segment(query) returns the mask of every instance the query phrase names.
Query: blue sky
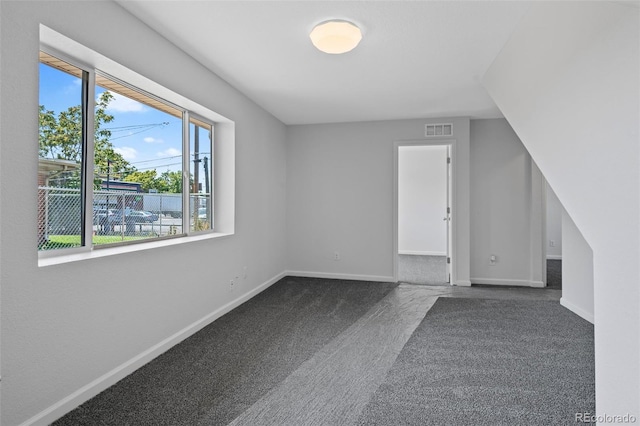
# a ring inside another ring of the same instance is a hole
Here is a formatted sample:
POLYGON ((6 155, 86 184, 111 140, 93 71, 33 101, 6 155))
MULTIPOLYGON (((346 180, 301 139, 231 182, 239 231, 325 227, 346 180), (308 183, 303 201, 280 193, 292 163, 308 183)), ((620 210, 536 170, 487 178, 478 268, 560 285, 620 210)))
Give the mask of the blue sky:
MULTIPOLYGON (((156 169, 158 175, 167 170, 181 170, 181 151, 182 125, 180 120, 170 115, 115 93, 115 97, 110 103, 107 112, 115 117, 113 121, 103 126, 112 131, 111 141, 118 152, 135 167, 140 170, 156 169), (169 123, 164 126, 160 123, 169 123)), ((39 103, 49 110, 53 110, 56 114, 72 106, 80 104, 81 94, 80 79, 40 63, 40 94, 39 103)), ((96 98, 105 90, 100 87, 96 87, 96 98)), ((209 158, 210 154, 203 154, 209 158)))

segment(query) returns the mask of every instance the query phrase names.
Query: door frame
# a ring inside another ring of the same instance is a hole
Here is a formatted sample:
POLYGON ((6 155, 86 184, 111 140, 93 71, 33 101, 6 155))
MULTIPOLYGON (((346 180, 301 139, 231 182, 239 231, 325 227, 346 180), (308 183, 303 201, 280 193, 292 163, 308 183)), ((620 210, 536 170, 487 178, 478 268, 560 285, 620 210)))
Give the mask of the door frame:
POLYGON ((456 198, 457 179, 456 174, 456 139, 418 139, 416 140, 400 140, 394 142, 393 163, 393 206, 392 219, 393 251, 392 255, 393 259, 393 276, 394 282, 398 282, 398 262, 399 232, 398 228, 399 220, 398 214, 399 200, 399 151, 400 147, 413 146, 447 146, 451 160, 449 172, 449 187, 448 196, 451 209, 448 233, 449 242, 448 247, 448 255, 451 259, 448 269, 450 276, 449 285, 455 285, 457 281, 456 262, 456 243, 457 239, 456 224, 456 198))

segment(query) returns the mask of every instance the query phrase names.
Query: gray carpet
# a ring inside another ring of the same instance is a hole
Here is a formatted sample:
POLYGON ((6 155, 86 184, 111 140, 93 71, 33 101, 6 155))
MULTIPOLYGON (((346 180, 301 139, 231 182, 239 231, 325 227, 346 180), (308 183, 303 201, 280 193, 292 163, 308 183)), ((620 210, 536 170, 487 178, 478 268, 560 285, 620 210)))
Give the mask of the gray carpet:
MULTIPOLYGON (((295 426, 354 425, 363 409, 384 378, 413 332, 439 297, 427 286, 401 284, 390 292, 349 328, 326 345, 271 391, 232 422, 229 426, 295 426)), ((208 426, 213 423, 203 422, 201 426, 208 426)))
POLYGON ((229 423, 286 378, 304 362, 360 318, 394 288, 397 284, 287 277, 168 351, 54 423, 58 426, 67 425, 193 425, 205 420, 212 425, 223 425, 229 423))
POLYGON ((562 260, 547 259, 547 287, 555 289, 562 289, 562 260))
POLYGON ((574 424, 575 412, 595 412, 594 359, 593 326, 554 302, 548 301, 439 298, 409 340, 393 366, 358 420, 361 425, 515 425, 532 424, 557 425, 574 424))
POLYGON ((446 256, 407 255, 398 255, 398 278, 399 282, 424 285, 448 285, 447 267, 446 260, 446 256))

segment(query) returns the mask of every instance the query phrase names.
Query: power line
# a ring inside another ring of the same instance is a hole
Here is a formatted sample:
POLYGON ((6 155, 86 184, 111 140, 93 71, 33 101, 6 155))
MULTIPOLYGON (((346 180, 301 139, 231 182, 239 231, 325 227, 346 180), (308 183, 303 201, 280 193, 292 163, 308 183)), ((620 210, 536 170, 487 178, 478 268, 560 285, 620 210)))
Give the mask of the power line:
MULTIPOLYGON (((181 155, 177 155, 175 156, 163 157, 156 159, 154 159, 142 160, 128 163, 132 165, 137 164, 147 163, 151 162, 168 160, 169 159, 180 158, 183 156, 181 155)), ((200 152, 197 154, 202 155, 208 155, 211 153, 207 152, 200 152)), ((196 154, 191 152, 190 156, 195 156, 196 154)))
POLYGON ((104 128, 104 130, 108 130, 114 132, 118 132, 137 129, 140 128, 148 128, 161 126, 165 126, 171 124, 168 122, 161 122, 163 123, 144 124, 134 125, 124 126, 110 127, 104 128))
POLYGON ((132 165, 134 164, 138 164, 151 162, 158 161, 164 161, 169 159, 180 158, 182 157, 181 153, 180 155, 165 157, 163 157, 156 159, 143 160, 134 162, 130 162, 128 163, 132 165))
MULTIPOLYGON (((175 165, 180 165, 183 163, 181 162, 177 162, 175 163, 167 163, 148 167, 140 168, 136 168, 135 170, 131 171, 127 171, 120 169, 113 169, 113 173, 116 174, 129 174, 138 171, 152 170, 175 165)), ((106 173, 102 171, 101 172, 101 173, 96 172, 96 174, 100 174, 105 175, 106 173)))
POLYGON ((164 122, 160 123, 143 125, 136 125, 124 126, 107 128, 103 129, 112 132, 123 132, 127 131, 131 132, 127 134, 122 136, 112 137, 109 138, 110 141, 124 138, 132 136, 152 129, 156 127, 164 127, 170 124, 169 122, 164 122), (132 132, 132 130, 136 130, 138 131, 132 132))
POLYGON ((180 165, 183 163, 179 162, 177 163, 172 163, 159 165, 157 166, 142 168, 137 169, 136 171, 141 171, 158 169, 159 168, 166 167, 174 165, 180 165))

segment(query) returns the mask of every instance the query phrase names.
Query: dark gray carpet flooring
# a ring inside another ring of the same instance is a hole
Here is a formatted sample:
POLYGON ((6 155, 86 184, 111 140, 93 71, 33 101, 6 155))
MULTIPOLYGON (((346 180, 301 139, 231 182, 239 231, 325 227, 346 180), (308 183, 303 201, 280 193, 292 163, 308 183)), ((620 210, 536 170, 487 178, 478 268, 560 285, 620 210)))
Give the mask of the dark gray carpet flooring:
POLYGON ((575 412, 595 412, 594 359, 593 326, 555 302, 539 301, 439 298, 407 343, 381 385, 363 411, 358 423, 362 425, 573 425, 575 412))
POLYGON ((562 289, 562 260, 547 259, 547 288, 562 289))
POLYGON ((398 255, 398 280, 405 283, 425 285, 449 285, 448 283, 446 256, 407 255, 398 255))
POLYGON ((205 419, 213 425, 223 425, 229 423, 297 369, 300 365, 355 322, 397 285, 395 284, 287 277, 176 346, 57 421, 55 426, 72 425, 194 425, 205 419))

